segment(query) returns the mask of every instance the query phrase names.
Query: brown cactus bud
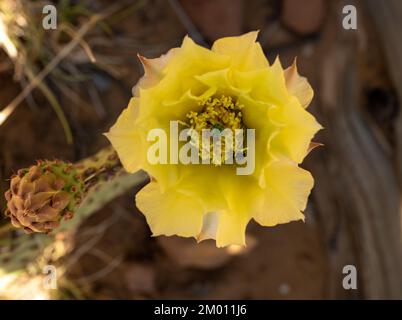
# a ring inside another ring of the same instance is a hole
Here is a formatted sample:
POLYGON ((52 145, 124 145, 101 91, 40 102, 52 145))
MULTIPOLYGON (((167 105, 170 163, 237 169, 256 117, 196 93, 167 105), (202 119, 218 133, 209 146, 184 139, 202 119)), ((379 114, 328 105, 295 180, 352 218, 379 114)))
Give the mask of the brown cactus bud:
MULTIPOLYGON (((92 198, 97 198, 96 193, 102 184, 123 174, 124 170, 112 146, 101 150, 95 157, 86 158, 75 164, 68 163, 58 160, 50 161, 38 160, 34 166, 20 170, 11 178, 10 189, 4 194, 8 205, 4 215, 10 218, 12 225, 18 228, 23 228, 27 233, 38 232, 49 232, 58 226, 62 220, 72 219, 80 206, 84 201, 88 194, 92 193, 92 198)), ((99 198, 103 197, 99 193, 99 198)))
POLYGON ((59 226, 60 221, 63 217, 71 218, 76 202, 75 198, 80 196, 82 189, 82 185, 74 179, 75 173, 71 167, 59 161, 57 162, 49 162, 39 163, 26 170, 19 170, 18 175, 11 178, 10 188, 5 194, 7 205, 6 215, 10 217, 12 225, 18 228, 23 228, 27 233, 38 232, 42 232, 47 233, 59 226), (72 177, 68 174, 73 173, 72 177))

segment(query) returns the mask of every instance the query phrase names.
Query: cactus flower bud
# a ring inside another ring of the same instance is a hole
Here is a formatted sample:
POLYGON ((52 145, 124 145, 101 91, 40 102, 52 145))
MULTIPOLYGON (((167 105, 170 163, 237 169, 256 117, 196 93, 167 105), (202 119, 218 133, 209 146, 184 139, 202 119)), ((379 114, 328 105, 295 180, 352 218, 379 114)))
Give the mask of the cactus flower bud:
POLYGON ((12 177, 9 190, 5 194, 7 205, 6 215, 11 218, 11 223, 17 228, 23 228, 27 233, 38 232, 47 233, 58 227, 61 219, 70 219, 80 200, 84 185, 77 177, 77 172, 73 165, 64 162, 58 161, 41 161, 27 169, 19 170, 17 175, 12 177))

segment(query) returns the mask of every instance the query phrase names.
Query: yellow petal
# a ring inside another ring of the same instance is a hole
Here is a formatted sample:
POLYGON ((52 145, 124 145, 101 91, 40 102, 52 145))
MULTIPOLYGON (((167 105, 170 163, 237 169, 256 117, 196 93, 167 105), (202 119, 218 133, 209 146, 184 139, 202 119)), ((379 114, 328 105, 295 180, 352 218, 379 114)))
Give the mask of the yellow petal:
POLYGON ((203 215, 203 222, 202 229, 200 233, 197 237, 197 241, 200 242, 204 240, 211 239, 215 240, 219 222, 219 213, 217 212, 209 212, 203 215))
POLYGON ((321 125, 316 120, 313 116, 302 107, 297 99, 294 96, 287 104, 269 110, 271 118, 271 120, 282 125, 280 132, 273 138, 272 145, 272 152, 277 152, 288 157, 297 163, 301 163, 308 153, 311 140, 318 131, 322 129, 321 125))
POLYGON ((262 192, 255 178, 251 176, 237 176, 233 167, 226 167, 201 166, 197 167, 187 167, 185 176, 176 187, 177 190, 191 197, 195 197, 201 201, 206 212, 203 217, 203 226, 201 231, 197 238, 198 241, 209 239, 216 239, 216 246, 223 247, 232 244, 245 245, 245 233, 246 227, 256 209, 261 206, 260 200, 262 196, 262 192))
MULTIPOLYGON (((290 97, 289 92, 286 86, 286 82, 283 69, 280 61, 279 56, 272 65, 268 68, 256 71, 254 76, 254 80, 249 79, 253 86, 251 95, 253 99, 258 100, 276 105, 286 104, 290 97)), ((245 79, 247 81, 247 72, 242 75, 245 79)), ((248 73, 250 75, 248 77, 253 76, 253 73, 248 73)), ((238 74, 237 77, 238 77, 242 74, 238 74)))
POLYGON ((191 197, 198 197, 202 202, 206 212, 217 212, 227 208, 227 204, 223 196, 222 186, 219 180, 230 180, 235 174, 235 172, 231 166, 223 166, 219 167, 211 165, 180 165, 180 182, 174 187, 179 191, 191 197))
POLYGON ((294 62, 289 68, 285 70, 286 85, 289 91, 292 95, 296 96, 300 103, 306 109, 314 97, 314 92, 310 85, 308 81, 305 77, 301 77, 298 73, 297 64, 296 65, 296 58, 294 62))
POLYGON ((136 98, 132 98, 127 108, 122 112, 114 126, 105 135, 109 140, 117 152, 124 167, 127 171, 133 173, 141 169, 141 164, 146 154, 146 152, 143 147, 141 133, 136 128, 134 124, 138 115, 138 101, 136 98))
POLYGON ((229 211, 223 211, 219 216, 219 221, 216 236, 216 243, 217 247, 224 247, 230 245, 238 245, 245 246, 245 237, 246 229, 247 225, 250 220, 248 216, 229 211))
POLYGON ((222 247, 233 244, 236 245, 245 245, 245 236, 247 224, 251 219, 253 214, 261 205, 261 199, 263 195, 263 190, 259 187, 258 182, 253 176, 239 176, 236 175, 225 178, 221 177, 219 185, 221 192, 221 196, 226 202, 227 209, 219 212, 219 221, 216 236, 216 243, 218 247, 222 247))
POLYGON ((139 88, 146 89, 151 87, 155 85, 162 79, 163 75, 163 70, 173 56, 178 51, 178 47, 173 49, 169 50, 166 54, 162 55, 158 58, 152 59, 148 59, 138 54, 137 55, 143 66, 144 70, 144 75, 133 88, 132 92, 134 96, 138 96, 139 92, 139 88))
POLYGON ((158 106, 161 104, 167 105, 175 102, 188 92, 196 96, 203 95, 205 91, 211 89, 195 78, 206 73, 225 69, 229 67, 230 57, 213 52, 194 43, 190 38, 186 37, 183 42, 182 46, 176 50, 169 58, 167 63, 164 67, 163 71, 164 77, 153 86, 147 88, 141 92, 141 100, 145 94, 152 98, 152 104, 158 106))
POLYGON ((269 64, 259 43, 255 42, 259 33, 255 31, 236 37, 228 37, 219 39, 214 42, 212 49, 212 51, 225 55, 231 56, 231 65, 236 69, 242 71, 246 71, 264 68, 268 68, 269 64))
POLYGON ((284 160, 271 163, 265 171, 266 177, 266 186, 263 206, 257 212, 254 217, 257 222, 264 226, 272 226, 298 220, 304 220, 304 216, 302 212, 306 208, 308 197, 314 184, 314 180, 309 172, 303 169, 298 167, 296 163, 284 160))
POLYGON ((202 75, 195 77, 198 81, 207 87, 214 90, 219 95, 225 95, 237 97, 247 94, 251 90, 245 86, 236 86, 231 76, 231 73, 229 69, 224 69, 222 70, 214 71, 206 73, 202 75))
POLYGON ((202 226, 203 207, 198 199, 189 196, 172 189, 168 190, 161 194, 160 189, 156 182, 151 182, 140 191, 136 197, 136 203, 141 212, 144 214, 154 236, 163 235, 171 236, 172 235, 178 235, 184 237, 197 237, 200 233, 202 226))
POLYGON ((182 45, 175 53, 169 61, 164 70, 166 74, 170 74, 183 76, 189 76, 200 75, 206 72, 228 68, 230 61, 229 57, 212 51, 197 44, 190 38, 186 36, 183 41, 182 45))

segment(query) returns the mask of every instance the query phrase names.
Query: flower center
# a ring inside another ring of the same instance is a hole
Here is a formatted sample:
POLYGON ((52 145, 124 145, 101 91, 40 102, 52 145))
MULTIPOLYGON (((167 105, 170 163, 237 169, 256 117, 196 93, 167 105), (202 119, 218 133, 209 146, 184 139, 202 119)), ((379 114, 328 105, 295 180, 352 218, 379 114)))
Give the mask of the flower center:
POLYGON ((188 135, 192 144, 197 146, 199 155, 202 160, 212 159, 212 163, 219 166, 223 163, 227 163, 227 159, 241 153, 243 156, 246 150, 243 145, 244 132, 246 128, 242 121, 243 117, 241 110, 244 107, 238 101, 229 96, 221 95, 223 96, 210 98, 199 103, 202 108, 200 112, 191 111, 185 115, 189 122, 183 123, 191 129, 188 135), (205 143, 204 140, 210 138, 203 135, 203 130, 211 130, 212 136, 216 138, 213 144, 205 143), (219 157, 213 155, 217 151, 214 145, 217 141, 219 144, 218 149, 219 153, 219 157), (237 139, 238 134, 242 135, 242 139, 237 139), (201 148, 199 142, 199 137, 201 137, 201 148))
POLYGON ((242 114, 241 109, 244 107, 237 101, 233 101, 232 97, 222 95, 220 98, 210 98, 199 103, 204 108, 199 112, 190 111, 186 116, 189 120, 190 127, 200 132, 203 129, 213 129, 215 128, 221 131, 226 128, 234 130, 243 128, 242 121, 242 114))

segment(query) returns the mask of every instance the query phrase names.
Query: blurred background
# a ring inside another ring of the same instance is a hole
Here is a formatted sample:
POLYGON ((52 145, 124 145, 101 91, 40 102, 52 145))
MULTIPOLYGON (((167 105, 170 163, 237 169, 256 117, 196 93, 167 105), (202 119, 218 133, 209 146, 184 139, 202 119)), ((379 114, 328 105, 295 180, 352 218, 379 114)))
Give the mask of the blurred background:
MULTIPOLYGON (((129 1, 85 0, 36 1, 32 0, 0 0, 0 194, 8 189, 9 177, 19 169, 33 164, 35 160, 58 158, 75 162, 93 154, 109 144, 103 136, 129 102, 132 87, 144 72, 135 54, 156 57, 179 44, 187 33, 199 44, 209 47, 218 38, 260 29, 259 40, 271 63, 278 54, 286 68, 297 55, 300 73, 309 79, 316 93, 310 110, 325 128, 314 140, 325 144, 312 153, 302 166, 313 172, 316 184, 306 212, 306 223, 296 222, 272 228, 263 228, 252 222, 247 229, 248 245, 244 250, 234 247, 216 249, 213 241, 196 245, 194 240, 171 237, 151 238, 144 218, 134 205, 134 194, 144 181, 130 184, 126 191, 111 201, 95 208, 74 226, 74 232, 61 231, 51 237, 38 235, 28 236, 9 228, 6 219, 0 220, 0 297, 6 299, 300 299, 355 299, 402 298, 402 281, 400 191, 402 175, 402 120, 399 109, 402 96, 402 2, 398 0, 189 0, 133 0, 129 1), (42 9, 47 3, 57 6, 57 30, 44 30, 42 9), (345 265, 354 265, 357 271, 357 290, 345 290, 341 283, 345 276, 342 272, 345 265), (57 289, 44 289, 44 265, 55 265, 58 273, 57 289), (353 4, 357 9, 357 29, 345 30, 343 7, 353 4)), ((6 206, 4 198, 0 197, 1 212, 6 206)))

